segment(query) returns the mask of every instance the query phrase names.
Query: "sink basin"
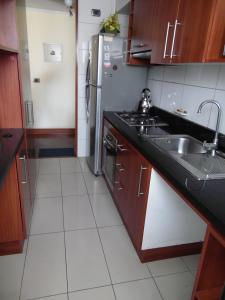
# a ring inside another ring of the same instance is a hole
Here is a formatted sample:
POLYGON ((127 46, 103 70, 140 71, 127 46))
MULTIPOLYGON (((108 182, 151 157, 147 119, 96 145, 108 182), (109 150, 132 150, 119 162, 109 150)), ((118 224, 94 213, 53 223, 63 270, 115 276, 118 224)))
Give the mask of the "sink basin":
POLYGON ((191 153, 189 154, 198 153, 206 153, 206 151, 203 146, 201 142, 194 138, 190 136, 186 135, 171 135, 169 136, 165 136, 161 137, 151 138, 152 143, 153 142, 159 147, 165 150, 166 151, 181 154, 186 154, 191 153))
POLYGON ((202 142, 190 136, 186 135, 167 135, 169 136, 154 137, 150 139, 157 147, 171 156, 179 163, 197 179, 200 180, 221 179, 225 179, 225 154, 218 152, 213 156, 204 149, 202 142))

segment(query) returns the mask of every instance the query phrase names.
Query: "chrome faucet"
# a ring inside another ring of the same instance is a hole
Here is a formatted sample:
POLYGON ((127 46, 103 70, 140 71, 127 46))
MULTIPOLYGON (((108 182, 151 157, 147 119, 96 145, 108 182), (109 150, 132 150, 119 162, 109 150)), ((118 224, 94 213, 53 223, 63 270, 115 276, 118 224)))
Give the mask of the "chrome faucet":
POLYGON ((204 148, 208 151, 211 151, 212 155, 215 156, 215 152, 218 146, 218 141, 219 129, 221 117, 221 106, 217 101, 213 100, 204 100, 199 106, 197 113, 201 113, 203 106, 205 106, 207 104, 212 104, 216 105, 216 106, 218 110, 216 126, 215 137, 214 135, 213 143, 207 143, 205 140, 203 144, 204 148))

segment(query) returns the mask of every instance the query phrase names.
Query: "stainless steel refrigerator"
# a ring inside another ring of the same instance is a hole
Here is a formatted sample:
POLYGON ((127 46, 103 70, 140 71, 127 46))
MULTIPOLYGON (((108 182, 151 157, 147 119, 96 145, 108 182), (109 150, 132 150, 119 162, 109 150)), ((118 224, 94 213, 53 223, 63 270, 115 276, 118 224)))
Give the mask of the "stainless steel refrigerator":
POLYGON ((103 111, 130 111, 136 109, 142 89, 146 86, 147 74, 147 69, 143 67, 129 66, 125 63, 126 59, 126 44, 127 40, 109 35, 100 34, 92 37, 89 48, 89 58, 86 75, 86 108, 88 128, 89 154, 87 161, 89 167, 95 175, 99 175, 102 173, 101 168, 102 144, 102 133, 103 111))

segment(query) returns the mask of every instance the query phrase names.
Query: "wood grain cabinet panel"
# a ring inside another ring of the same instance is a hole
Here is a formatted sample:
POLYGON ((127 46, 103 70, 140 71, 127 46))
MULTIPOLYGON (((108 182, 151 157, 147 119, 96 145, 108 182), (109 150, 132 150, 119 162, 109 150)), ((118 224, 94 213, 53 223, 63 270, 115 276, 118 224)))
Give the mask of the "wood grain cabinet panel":
MULTIPOLYGON (((150 224, 150 220, 156 220, 150 217, 149 209, 147 209, 149 203, 153 203, 153 197, 149 195, 152 189, 154 174, 154 170, 150 162, 122 135, 106 120, 104 120, 104 125, 118 141, 117 150, 115 172, 115 178, 114 189, 110 188, 112 196, 129 234, 131 240, 141 261, 143 262, 179 256, 192 254, 200 252, 202 244, 197 236, 197 242, 195 242, 196 237, 190 238, 187 235, 184 239, 183 244, 179 243, 179 234, 181 234, 178 229, 178 242, 174 240, 174 244, 170 244, 169 245, 165 231, 162 227, 157 225, 158 233, 151 233, 151 239, 153 240, 155 234, 158 236, 163 229, 164 237, 161 233, 161 239, 165 238, 165 243, 156 243, 152 246, 148 243, 143 246, 143 242, 146 242, 146 237, 149 233, 149 229, 146 226, 150 224)), ((174 213, 173 209, 180 209, 181 205, 177 202, 183 201, 177 194, 176 199, 177 199, 176 205, 172 205, 171 211, 169 211, 168 220, 170 220, 174 213)), ((200 225, 192 215, 187 211, 191 208, 185 206, 185 209, 182 209, 184 216, 190 216, 191 220, 195 220, 199 230, 200 225)), ((175 191, 171 190, 170 197, 173 199, 175 191)), ((160 183, 160 188, 166 191, 165 186, 160 183)), ((163 218, 165 215, 158 213, 159 218, 163 218)), ((164 205, 160 206, 160 211, 163 210, 164 205)), ((171 223, 168 222, 168 226, 172 227, 171 223)), ((158 188, 156 184, 154 188, 158 188)), ((155 214, 155 210, 151 211, 155 214)), ((157 228, 153 226, 152 228, 157 228)))
MULTIPOLYGON (((185 63, 211 61, 214 62, 225 61, 225 2, 221 0, 150 0, 146 1, 142 0, 133 0, 132 5, 133 11, 130 18, 130 25, 129 38, 131 41, 129 44, 128 53, 135 43, 140 44, 147 45, 152 49, 151 60, 145 63, 158 64, 185 63)), ((143 64, 143 60, 133 59, 130 54, 129 64, 143 64)))
POLYGON ((153 0, 155 3, 155 11, 152 23, 153 23, 153 27, 154 31, 153 36, 153 43, 151 58, 151 63, 156 64, 171 63, 172 47, 175 21, 178 9, 179 0, 153 0))
POLYGON ((19 80, 18 69, 18 58, 17 54, 14 54, 0 50, 0 108, 1 106, 0 113, 0 128, 23 128, 22 118, 22 114, 21 101, 19 80))
MULTIPOLYGON (((140 251, 143 237, 145 218, 146 210, 147 206, 149 185, 150 181, 151 167, 150 163, 115 129, 110 126, 110 129, 118 142, 118 149, 116 161, 115 183, 114 187, 113 196, 116 205, 124 222, 131 239, 137 251, 140 251)), ((108 126, 107 121, 104 126, 108 126)))
POLYGON ((211 25, 208 35, 208 40, 206 44, 205 61, 212 62, 225 62, 225 1, 223 0, 215 0, 217 1, 213 1, 214 6, 213 7, 211 17, 211 21, 210 25, 211 25))
POLYGON ((24 140, 21 145, 16 157, 18 180, 20 195, 21 207, 21 211, 22 215, 24 232, 26 236, 29 234, 29 231, 31 219, 32 205, 31 196, 30 181, 28 165, 28 157, 26 145, 24 140))
POLYGON ((174 46, 171 51, 171 63, 177 63, 202 62, 204 59, 204 52, 207 39, 208 32, 210 28, 210 20, 212 12, 213 6, 214 1, 210 0, 179 0, 179 8, 177 17, 175 21, 174 36, 173 34, 174 42, 174 46))
POLYGON ((18 181, 16 161, 14 161, 10 169, 8 174, 0 188, 0 200, 1 198, 0 205, 0 253, 1 251, 1 245, 4 243, 19 241, 24 239, 24 234, 22 218, 21 213, 21 206, 18 181))
POLYGON ((0 49, 13 52, 17 52, 18 50, 18 40, 16 26, 16 0, 1 0, 0 3, 0 49))
POLYGON ((223 236, 218 233, 215 229, 209 226, 207 232, 205 240, 203 249, 200 260, 192 296, 192 300, 220 300, 222 295, 222 291, 225 284, 225 240, 223 236))
POLYGON ((12 164, 9 171, 0 188, 0 255, 8 254, 17 253, 22 251, 23 242, 26 238, 29 233, 31 218, 32 206, 30 188, 28 169, 27 160, 27 154, 26 145, 24 140, 21 145, 15 159, 12 164))

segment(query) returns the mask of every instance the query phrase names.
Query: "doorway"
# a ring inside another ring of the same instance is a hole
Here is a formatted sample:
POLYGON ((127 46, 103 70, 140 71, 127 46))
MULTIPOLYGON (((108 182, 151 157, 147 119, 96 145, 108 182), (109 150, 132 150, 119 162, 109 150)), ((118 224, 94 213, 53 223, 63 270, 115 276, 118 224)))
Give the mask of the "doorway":
POLYGON ((32 99, 26 99, 32 104, 33 118, 33 124, 28 131, 34 136, 38 150, 39 157, 70 156, 76 156, 76 55, 76 10, 73 9, 71 14, 63 1, 47 0, 49 1, 38 1, 28 0, 26 9, 29 53, 30 62, 31 88, 32 99))

